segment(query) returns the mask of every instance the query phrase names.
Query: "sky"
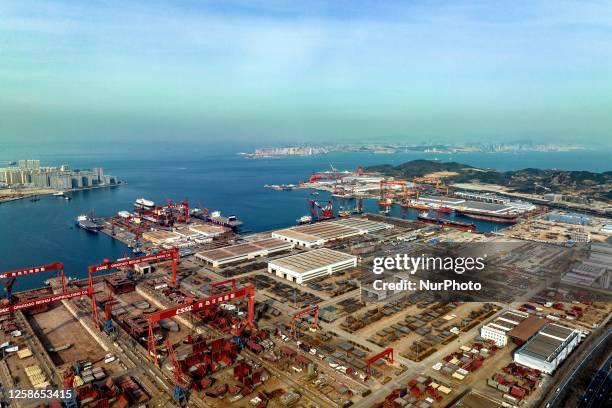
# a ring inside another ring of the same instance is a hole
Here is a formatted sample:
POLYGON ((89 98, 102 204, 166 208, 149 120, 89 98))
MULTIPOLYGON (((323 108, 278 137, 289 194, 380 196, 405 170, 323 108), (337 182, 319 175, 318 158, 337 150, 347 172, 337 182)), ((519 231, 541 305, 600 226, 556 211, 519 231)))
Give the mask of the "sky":
POLYGON ((348 142, 489 142, 521 140, 612 146, 612 2, 606 1, 390 1, 191 1, 57 1, 1 0, 0 5, 0 143, 86 143, 91 141, 152 140, 269 143, 348 142))

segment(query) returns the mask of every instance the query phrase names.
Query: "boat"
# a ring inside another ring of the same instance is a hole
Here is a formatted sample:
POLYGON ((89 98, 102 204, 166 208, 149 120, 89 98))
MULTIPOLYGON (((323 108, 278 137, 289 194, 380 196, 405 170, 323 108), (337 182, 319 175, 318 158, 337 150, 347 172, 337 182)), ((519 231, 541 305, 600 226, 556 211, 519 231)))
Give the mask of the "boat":
POLYGON ((76 220, 76 224, 77 226, 90 232, 94 232, 97 233, 101 228, 101 226, 95 222, 95 221, 92 216, 82 214, 78 216, 76 220))
POLYGON ((453 210, 452 209, 448 207, 432 206, 433 211, 437 212, 438 213, 443 213, 448 214, 452 213, 453 210))
POLYGON ((350 217, 351 213, 351 211, 345 210, 341 210, 338 212, 338 216, 341 218, 345 218, 350 217))
POLYGON ((499 223, 508 223, 513 224, 518 222, 518 215, 514 213, 497 213, 488 211, 480 210, 458 209, 457 208, 456 213, 461 216, 475 219, 484 220, 499 223))
POLYGON ((136 211, 142 210, 147 211, 153 210, 155 207, 155 202, 148 200, 144 198, 137 198, 134 203, 134 207, 136 211))
POLYGON ((309 215, 305 215, 296 220, 298 224, 299 225, 308 224, 312 223, 313 218, 309 215))
POLYGON ((403 208, 410 208, 419 210, 423 210, 427 211, 431 209, 432 208, 428 205, 424 203, 413 201, 408 201, 401 204, 403 208))
POLYGON ((64 196, 64 198, 66 201, 70 201, 72 198, 69 196, 64 196))
POLYGON ((476 232, 476 226, 474 223, 470 223, 452 220, 444 218, 435 217, 430 217, 427 212, 423 212, 418 215, 418 220, 425 223, 440 225, 440 226, 447 227, 455 228, 463 231, 472 232, 476 232))
POLYGON ((63 191, 59 191, 52 194, 54 196, 64 196, 64 192, 63 191))
POLYGON ((236 230, 240 228, 243 223, 234 215, 230 215, 226 217, 221 215, 221 211, 213 211, 208 218, 208 222, 209 221, 213 223, 236 230))
POLYGON ((30 200, 31 202, 35 202, 40 201, 40 197, 39 199, 38 196, 34 195, 36 196, 33 196, 30 200))

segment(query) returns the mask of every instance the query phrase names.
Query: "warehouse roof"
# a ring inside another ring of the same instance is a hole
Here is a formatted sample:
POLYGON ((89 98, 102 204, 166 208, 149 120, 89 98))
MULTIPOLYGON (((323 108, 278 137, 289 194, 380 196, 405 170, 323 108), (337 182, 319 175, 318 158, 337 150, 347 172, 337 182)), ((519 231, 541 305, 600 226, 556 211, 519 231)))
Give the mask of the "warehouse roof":
POLYGON ((199 257, 208 259, 214 261, 220 261, 231 258, 243 256, 252 253, 257 253, 266 250, 275 250, 285 248, 289 248, 291 245, 284 241, 274 238, 264 239, 264 240, 241 244, 232 245, 220 248, 198 252, 199 257))
POLYGON ((336 263, 355 259, 354 256, 337 251, 325 248, 324 248, 314 250, 305 252, 299 254, 273 260, 268 263, 270 264, 279 267, 285 268, 294 271, 298 273, 302 273, 328 266, 336 263))
POLYGON ((540 332, 541 333, 553 337, 557 338, 564 341, 571 336, 574 331, 572 329, 556 324, 547 324, 540 332))
POLYGON ((550 357, 554 355, 555 352, 563 342, 563 341, 550 337, 538 334, 521 349, 520 352, 527 355, 543 360, 548 361, 550 357))
POLYGON ((546 320, 534 316, 530 316, 508 332, 509 336, 522 341, 526 341, 530 338, 536 333, 546 324, 546 320))

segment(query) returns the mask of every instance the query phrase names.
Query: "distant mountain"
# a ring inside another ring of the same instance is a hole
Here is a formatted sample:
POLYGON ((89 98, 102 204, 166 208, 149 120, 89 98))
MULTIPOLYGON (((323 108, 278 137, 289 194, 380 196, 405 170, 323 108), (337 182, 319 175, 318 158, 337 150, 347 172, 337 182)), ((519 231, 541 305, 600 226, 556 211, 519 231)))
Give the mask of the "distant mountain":
MULTIPOLYGON (((468 165, 454 162, 442 162, 426 160, 413 160, 397 166, 385 165, 369 166, 366 171, 374 171, 389 176, 406 179, 428 175, 444 177, 451 183, 484 183, 501 185, 518 192, 533 192, 536 184, 557 193, 574 194, 584 192, 601 199, 612 200, 612 171, 597 173, 585 171, 571 171, 548 169, 538 169, 530 168, 519 170, 502 172, 490 169, 483 169, 468 165)), ((538 186, 538 193, 542 193, 542 188, 538 186)))

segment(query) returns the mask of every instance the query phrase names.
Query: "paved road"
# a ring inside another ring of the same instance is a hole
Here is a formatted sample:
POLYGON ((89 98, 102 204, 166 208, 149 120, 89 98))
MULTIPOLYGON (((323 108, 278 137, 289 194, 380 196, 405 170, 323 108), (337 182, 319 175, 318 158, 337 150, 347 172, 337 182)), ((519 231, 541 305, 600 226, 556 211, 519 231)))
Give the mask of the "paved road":
POLYGON ((557 387, 557 389, 552 391, 552 394, 549 398, 542 402, 541 406, 548 408, 561 407, 557 404, 563 399, 559 399, 565 393, 560 390, 565 390, 568 385, 576 376, 580 372, 580 368, 592 357, 599 348, 606 344, 606 342, 612 334, 612 329, 608 329, 599 341, 584 355, 580 361, 571 371, 567 373, 565 377, 557 387))
POLYGON ((607 360, 603 362, 599 368, 597 373, 593 378, 587 387, 584 393, 580 404, 580 408, 594 408, 611 406, 611 401, 612 395, 610 395, 610 387, 612 383, 612 356, 609 356, 607 360))

